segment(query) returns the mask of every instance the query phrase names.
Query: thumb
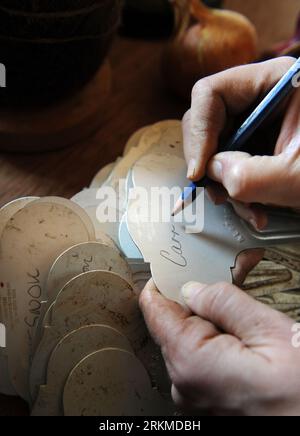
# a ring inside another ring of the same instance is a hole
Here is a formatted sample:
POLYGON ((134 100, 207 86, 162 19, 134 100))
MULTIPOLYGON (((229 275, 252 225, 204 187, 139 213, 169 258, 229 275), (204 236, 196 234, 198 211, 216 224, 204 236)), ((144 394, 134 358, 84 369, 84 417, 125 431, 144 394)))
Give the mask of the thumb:
POLYGON ((298 193, 300 188, 300 180, 299 165, 291 153, 284 153, 274 156, 252 156, 246 153, 238 152, 226 152, 215 155, 210 161, 208 167, 208 173, 209 177, 223 185, 232 199, 247 203, 254 203, 271 204, 288 207, 296 207, 300 202, 298 193))
POLYGON ((182 289, 183 296, 188 307, 192 312, 215 325, 219 329, 244 341, 251 343, 254 337, 257 345, 257 338, 266 339, 266 335, 275 331, 281 328, 283 315, 267 306, 255 300, 240 289, 235 286, 228 283, 219 283, 212 285, 206 285, 194 282, 189 282, 182 289))

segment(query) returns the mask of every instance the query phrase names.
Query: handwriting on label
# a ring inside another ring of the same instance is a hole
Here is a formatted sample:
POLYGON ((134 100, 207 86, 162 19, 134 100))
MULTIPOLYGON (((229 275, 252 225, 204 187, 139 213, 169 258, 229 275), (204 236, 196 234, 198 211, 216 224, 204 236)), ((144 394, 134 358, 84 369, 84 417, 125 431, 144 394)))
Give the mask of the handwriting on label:
POLYGON ((172 236, 171 241, 172 245, 170 249, 170 251, 162 250, 160 252, 161 257, 162 257, 168 261, 178 266, 185 268, 187 265, 187 261, 183 254, 182 245, 179 239, 180 235, 176 230, 175 226, 173 224, 172 226, 172 236))
POLYGON ((83 272, 85 273, 90 271, 90 266, 93 261, 93 257, 92 256, 88 259, 87 257, 87 259, 85 258, 83 262, 83 272))
POLYGON ((41 303, 40 301, 42 293, 42 290, 40 282, 40 272, 37 268, 34 273, 26 273, 29 280, 27 283, 28 287, 27 290, 27 294, 29 297, 28 308, 29 316, 26 316, 24 319, 25 324, 32 329, 38 321, 41 311, 41 303))

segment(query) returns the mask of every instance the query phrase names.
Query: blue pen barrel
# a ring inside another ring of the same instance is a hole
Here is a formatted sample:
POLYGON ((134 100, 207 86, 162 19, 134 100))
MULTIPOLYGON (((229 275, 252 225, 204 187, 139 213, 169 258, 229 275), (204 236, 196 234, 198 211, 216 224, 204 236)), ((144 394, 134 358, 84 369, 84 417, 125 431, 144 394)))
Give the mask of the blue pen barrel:
MULTIPOLYGON (((230 139, 221 150, 225 152, 232 151, 245 151, 246 144, 249 139, 262 124, 275 110, 285 98, 289 96, 293 91, 300 87, 300 57, 295 63, 275 86, 266 96, 237 131, 230 139)), ((195 191, 197 187, 206 187, 211 181, 206 175, 204 178, 195 184, 195 183, 190 184, 190 190, 193 192, 188 196, 183 194, 183 200, 186 201, 195 191)))
POLYGON ((226 151, 243 151, 243 148, 247 141, 252 135, 261 125, 274 111, 285 98, 295 89, 300 85, 300 57, 289 70, 268 94, 242 125, 236 133, 230 140, 223 150, 226 151))

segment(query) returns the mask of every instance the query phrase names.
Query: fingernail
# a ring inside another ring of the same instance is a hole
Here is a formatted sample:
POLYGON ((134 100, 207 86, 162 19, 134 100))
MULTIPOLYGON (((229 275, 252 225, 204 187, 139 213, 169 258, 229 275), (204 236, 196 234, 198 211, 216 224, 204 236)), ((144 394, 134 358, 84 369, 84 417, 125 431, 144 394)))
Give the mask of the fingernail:
POLYGON ((206 286, 207 285, 196 282, 188 282, 182 287, 181 292, 185 300, 189 300, 195 293, 197 293, 205 288, 206 286))
POLYGON ((222 181, 223 173, 223 168, 222 163, 218 160, 213 160, 211 163, 210 167, 210 171, 214 177, 217 181, 222 181))
POLYGON ((195 159, 191 159, 189 162, 188 166, 187 177, 187 178, 191 179, 195 177, 196 171, 196 161, 195 159))

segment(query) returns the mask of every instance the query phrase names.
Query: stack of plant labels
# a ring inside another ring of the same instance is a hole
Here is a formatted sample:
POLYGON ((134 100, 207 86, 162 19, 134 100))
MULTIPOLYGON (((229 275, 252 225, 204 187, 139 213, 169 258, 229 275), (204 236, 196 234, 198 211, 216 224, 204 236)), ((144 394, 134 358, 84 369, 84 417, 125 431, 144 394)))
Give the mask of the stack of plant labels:
POLYGON ((160 354, 148 336, 138 305, 138 289, 134 284, 130 266, 109 236, 98 231, 96 240, 94 226, 85 211, 73 201, 49 196, 49 198, 22 198, 4 206, 0 212, 1 251, 0 272, 1 294, 0 319, 7 329, 7 347, 0 350, 0 392, 10 395, 19 395, 31 404, 33 415, 95 415, 147 415, 171 413, 172 409, 163 397, 169 391, 168 380, 160 354))
MULTIPOLYGON (((91 187, 79 193, 71 200, 55 197, 42 198, 32 197, 18 199, 2 207, 0 211, 0 322, 5 325, 7 334, 6 348, 0 349, 0 392, 9 395, 19 395, 31 405, 33 415, 170 415, 175 413, 170 397, 170 383, 160 352, 150 338, 138 306, 138 298, 141 289, 150 276, 149 266, 140 259, 127 259, 119 248, 118 231, 121 209, 114 204, 108 205, 110 212, 116 213, 117 221, 102 222, 97 219, 97 212, 99 188, 117 187, 118 197, 123 198, 117 182, 124 177, 137 158, 129 151, 128 156, 100 171, 93 180, 91 187)), ((126 150, 136 145, 141 131, 130 140, 126 150)))
MULTIPOLYGON (((139 293, 152 273, 160 291, 170 298, 178 301, 178 282, 199 279, 210 269, 216 279, 230 280, 230 264, 235 262, 236 238, 232 238, 232 231, 217 223, 218 214, 212 205, 206 207, 210 215, 211 237, 201 239, 216 240, 216 232, 227 232, 228 242, 225 248, 221 246, 212 260, 209 256, 209 242, 205 243, 200 250, 183 232, 181 241, 172 223, 167 224, 165 235, 161 231, 161 239, 154 248, 152 234, 155 229, 151 223, 144 229, 140 222, 136 224, 127 216, 133 205, 128 199, 131 186, 169 186, 181 181, 179 188, 185 185, 181 125, 180 121, 165 121, 137 131, 127 143, 123 157, 99 171, 89 187, 78 193, 70 200, 54 197, 43 198, 29 197, 16 200, 0 208, 0 322, 6 326, 7 334, 6 348, 0 348, 0 392, 9 395, 19 395, 31 405, 33 415, 171 415, 175 413, 170 397, 170 383, 161 354, 149 336, 138 305, 139 293), (179 266, 184 270, 181 274, 176 273, 179 266), (190 257, 199 261, 190 263, 190 257)), ((255 274, 248 282, 248 290, 253 295, 262 297, 269 292, 268 284, 272 285, 273 303, 282 303, 276 284, 281 282, 268 261, 267 270, 272 282, 258 283, 255 274), (254 286, 263 286, 265 290, 256 295, 254 286)), ((287 281, 286 286, 293 287, 294 283, 283 267, 282 272, 287 281)), ((296 290, 292 296, 293 309, 300 303, 296 290)), ((291 303, 285 299, 285 310, 291 309, 291 303)), ((261 282, 262 274, 257 273, 261 282)))

